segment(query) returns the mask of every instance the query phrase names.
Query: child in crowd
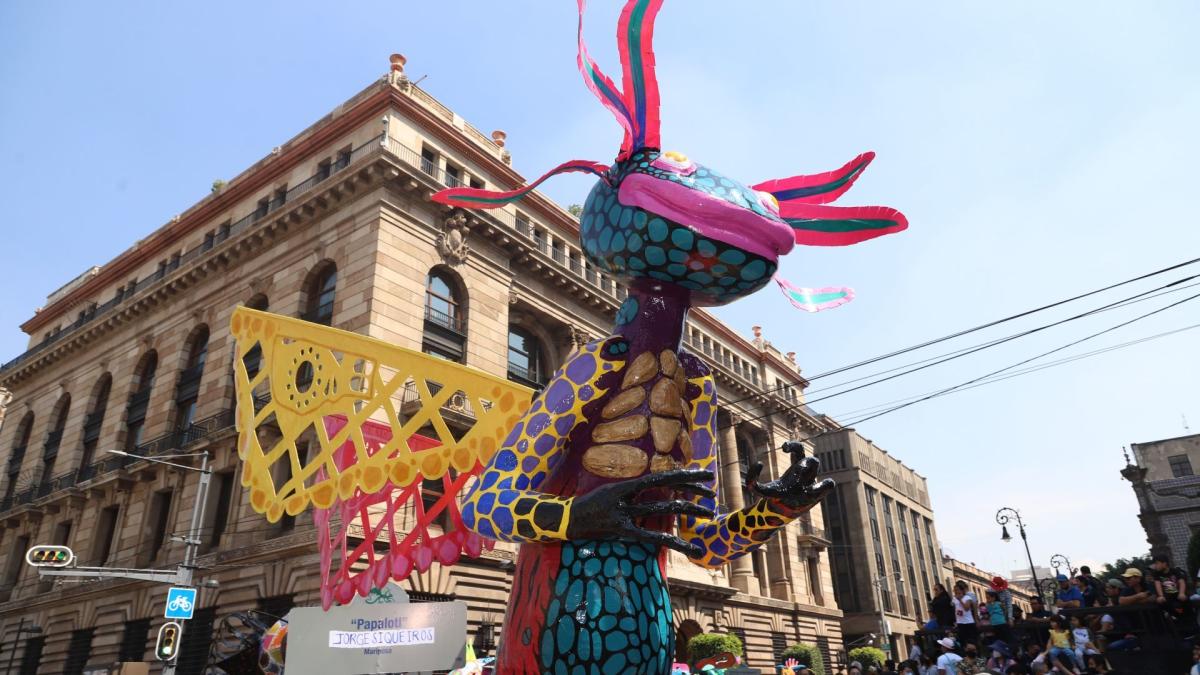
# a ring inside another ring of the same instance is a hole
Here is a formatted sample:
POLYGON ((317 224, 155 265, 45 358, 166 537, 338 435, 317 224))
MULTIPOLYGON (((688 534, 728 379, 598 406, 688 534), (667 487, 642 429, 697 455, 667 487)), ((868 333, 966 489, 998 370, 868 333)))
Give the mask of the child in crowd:
POLYGON ((994 639, 1003 641, 1007 643, 1011 642, 1011 632, 1005 606, 1001 599, 999 591, 989 588, 986 592, 987 601, 984 608, 986 619, 994 634, 994 639))
POLYGON ((1072 639, 1075 648, 1076 660, 1077 664, 1083 664, 1087 655, 1092 654, 1098 654, 1099 652, 1094 643, 1094 637, 1092 631, 1084 622, 1084 617, 1079 615, 1070 616, 1070 624, 1072 631, 1072 639))
POLYGON ((1047 643, 1047 650, 1046 665, 1074 675, 1081 675, 1078 668, 1082 663, 1077 663, 1074 652, 1071 646, 1071 633, 1067 630, 1065 620, 1060 615, 1054 615, 1049 622, 1049 639, 1047 643))

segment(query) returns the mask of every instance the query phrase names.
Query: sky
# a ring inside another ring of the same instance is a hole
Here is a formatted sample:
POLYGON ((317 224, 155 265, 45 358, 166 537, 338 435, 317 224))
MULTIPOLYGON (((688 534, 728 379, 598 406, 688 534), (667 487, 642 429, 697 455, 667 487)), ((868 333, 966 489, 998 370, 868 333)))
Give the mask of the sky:
MULTIPOLYGON (((746 182, 830 170, 869 148, 879 157, 840 204, 884 204, 901 209, 912 223, 906 232, 845 248, 798 248, 782 262, 781 275, 802 286, 851 285, 859 297, 845 307, 815 315, 797 313, 771 288, 715 312, 746 337, 756 323, 781 351, 794 351, 808 376, 1199 257, 1200 232, 1190 211, 1195 193, 1193 157, 1200 151, 1200 44, 1194 38, 1200 7, 1193 2, 751 2, 667 0, 655 32, 665 146, 746 182)), ((572 157, 610 162, 620 143, 620 128, 583 86, 575 67, 576 3, 566 0, 443 3, 359 2, 350 5, 267 0, 251 3, 0 3, 0 260, 5 286, 0 302, 0 361, 22 353, 28 339, 18 328, 53 290, 93 265, 102 264, 206 195, 214 179, 232 177, 386 72, 390 52, 405 53, 411 78, 482 130, 505 129, 515 168, 530 177, 572 157)), ((941 543, 954 556, 998 572, 1027 567, 1020 542, 1002 543, 994 513, 1004 505, 1021 510, 1037 565, 1059 552, 1078 564, 1141 554, 1147 549, 1131 488, 1120 476, 1123 445, 1200 432, 1198 332, 1193 330, 939 398, 856 425, 860 432, 928 478, 941 543)), ((860 410, 964 382, 1200 292, 1187 289, 1069 323, 926 370, 825 400, 837 383, 1042 325, 1200 272, 1196 265, 849 373, 814 380, 808 394, 816 409, 848 422, 863 416, 860 410)), ((1200 323, 1200 298, 1075 346, 1031 365, 1200 323)), ((614 36, 617 2, 593 0, 585 24, 590 48, 602 68, 619 75, 614 36)), ((547 182, 544 192, 564 204, 582 202, 591 183, 581 176, 547 182)))

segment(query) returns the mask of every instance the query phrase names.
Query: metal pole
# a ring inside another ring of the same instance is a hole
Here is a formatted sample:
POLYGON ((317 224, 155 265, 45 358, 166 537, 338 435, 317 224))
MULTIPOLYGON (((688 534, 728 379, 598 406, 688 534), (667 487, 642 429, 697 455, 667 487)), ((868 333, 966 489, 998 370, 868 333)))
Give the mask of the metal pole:
POLYGON ((1019 514, 1017 512, 1017 520, 1021 537, 1023 541, 1026 550, 1035 589, 1040 589, 1040 587, 1035 568, 1030 551, 1024 526, 1019 514))
POLYGON ((882 588, 881 584, 887 579, 886 575, 875 578, 873 584, 876 588, 877 605, 879 609, 879 644, 881 649, 888 639, 887 632, 887 627, 882 594, 882 588))
MULTIPOLYGON (((200 530, 207 504, 207 496, 211 473, 208 467, 208 453, 203 453, 199 471, 200 475, 189 529, 185 542, 184 562, 177 567, 177 583, 181 586, 192 586, 194 565, 195 561, 198 556, 198 549, 202 542, 200 538, 200 530)), ((183 647, 183 637, 187 621, 179 620, 179 646, 173 659, 164 664, 162 675, 175 675, 175 664, 183 647)))
POLYGON ((11 675, 15 653, 20 641, 20 635, 23 633, 24 619, 23 615, 20 619, 16 634, 6 670, 9 675, 11 675))

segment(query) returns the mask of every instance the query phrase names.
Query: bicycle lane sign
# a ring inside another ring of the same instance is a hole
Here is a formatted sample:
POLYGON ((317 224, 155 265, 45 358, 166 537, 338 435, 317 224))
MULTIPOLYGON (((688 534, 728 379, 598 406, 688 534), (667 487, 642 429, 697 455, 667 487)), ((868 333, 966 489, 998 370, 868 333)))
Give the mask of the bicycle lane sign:
POLYGON ((168 592, 164 615, 165 619, 180 620, 192 620, 194 612, 197 590, 192 588, 171 587, 168 592))

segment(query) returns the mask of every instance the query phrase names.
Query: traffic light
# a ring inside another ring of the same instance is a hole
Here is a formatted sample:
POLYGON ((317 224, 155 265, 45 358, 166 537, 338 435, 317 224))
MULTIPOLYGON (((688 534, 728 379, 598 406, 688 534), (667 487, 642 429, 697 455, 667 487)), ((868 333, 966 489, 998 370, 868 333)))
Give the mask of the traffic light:
POLYGON ((167 662, 171 661, 176 657, 178 652, 181 633, 181 627, 179 623, 175 622, 167 622, 160 629, 158 633, 155 649, 155 655, 157 659, 167 662))
POLYGON ((26 554, 26 560, 29 565, 36 567, 67 567, 73 564, 75 560, 75 556, 70 547, 54 545, 38 545, 29 549, 26 554))

